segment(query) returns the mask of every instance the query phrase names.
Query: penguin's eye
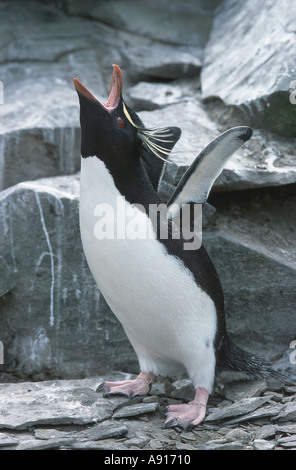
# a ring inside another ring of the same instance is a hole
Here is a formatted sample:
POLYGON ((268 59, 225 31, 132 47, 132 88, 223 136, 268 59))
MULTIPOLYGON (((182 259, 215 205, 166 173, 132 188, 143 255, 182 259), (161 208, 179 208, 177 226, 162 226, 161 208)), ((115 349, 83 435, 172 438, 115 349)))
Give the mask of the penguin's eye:
POLYGON ((118 125, 120 128, 124 128, 125 127, 125 123, 122 118, 118 117, 117 121, 118 125))

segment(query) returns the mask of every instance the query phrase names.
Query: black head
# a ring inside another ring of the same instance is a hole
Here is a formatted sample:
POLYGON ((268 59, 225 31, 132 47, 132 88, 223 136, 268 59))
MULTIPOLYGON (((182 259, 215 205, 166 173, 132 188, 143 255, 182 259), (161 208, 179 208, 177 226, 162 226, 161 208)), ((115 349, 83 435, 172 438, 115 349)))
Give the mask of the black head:
POLYGON ((160 158, 167 156, 179 138, 181 131, 175 127, 149 130, 145 128, 138 115, 125 104, 122 96, 123 80, 121 70, 117 65, 113 65, 110 93, 106 104, 101 104, 78 79, 74 78, 74 84, 79 97, 80 105, 81 145, 81 153, 82 157, 96 156, 105 162, 106 167, 119 169, 126 168, 142 156, 145 163, 150 160, 149 164, 151 168, 159 166, 159 161, 156 156, 160 158), (154 159, 154 163, 150 161, 154 159))
POLYGON ((74 84, 78 94, 80 103, 81 144, 81 153, 82 157, 96 156, 105 162, 107 166, 126 166, 131 161, 137 157, 138 140, 136 128, 129 122, 124 113, 122 94, 122 74, 120 68, 114 64, 111 85, 110 96, 104 105, 97 100, 78 79, 74 79, 74 84))

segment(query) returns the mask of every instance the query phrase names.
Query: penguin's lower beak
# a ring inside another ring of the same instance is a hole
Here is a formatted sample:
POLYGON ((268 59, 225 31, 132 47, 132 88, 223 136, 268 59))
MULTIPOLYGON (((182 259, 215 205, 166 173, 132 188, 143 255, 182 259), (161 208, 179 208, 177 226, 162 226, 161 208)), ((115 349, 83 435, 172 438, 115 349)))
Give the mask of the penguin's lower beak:
POLYGON ((83 96, 83 97, 96 103, 103 107, 109 112, 113 111, 117 107, 122 96, 123 80, 122 73, 120 67, 114 64, 113 67, 113 71, 111 81, 110 93, 108 99, 105 104, 102 105, 83 84, 76 78, 73 79, 74 85, 79 96, 83 96))

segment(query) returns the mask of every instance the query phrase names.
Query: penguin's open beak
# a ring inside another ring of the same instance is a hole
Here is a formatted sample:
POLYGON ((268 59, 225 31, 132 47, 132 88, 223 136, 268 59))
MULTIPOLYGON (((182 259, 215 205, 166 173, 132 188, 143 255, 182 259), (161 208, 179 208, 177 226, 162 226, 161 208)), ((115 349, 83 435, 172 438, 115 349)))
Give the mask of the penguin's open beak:
POLYGON ((83 84, 76 78, 73 79, 74 85, 79 96, 82 96, 104 107, 108 112, 112 112, 117 107, 122 96, 123 81, 122 72, 119 66, 114 64, 113 67, 113 75, 112 73, 110 92, 108 99, 105 104, 102 105, 83 84))

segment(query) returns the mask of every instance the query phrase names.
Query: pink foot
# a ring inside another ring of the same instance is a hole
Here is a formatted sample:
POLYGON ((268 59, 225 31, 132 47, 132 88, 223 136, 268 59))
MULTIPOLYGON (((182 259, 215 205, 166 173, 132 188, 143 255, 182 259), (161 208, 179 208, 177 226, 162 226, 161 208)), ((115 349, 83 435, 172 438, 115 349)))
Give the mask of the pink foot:
POLYGON ((197 388, 194 400, 186 404, 174 405, 170 405, 167 409, 167 418, 164 424, 164 428, 179 426, 186 430, 190 429, 193 426, 197 425, 202 422, 205 417, 206 413, 206 407, 209 395, 206 389, 202 388, 197 388))
POLYGON ((130 380, 115 382, 104 382, 98 386, 97 391, 103 391, 103 396, 105 397, 114 394, 121 394, 132 398, 139 395, 147 395, 155 378, 154 374, 150 372, 141 372, 134 380, 130 380))

